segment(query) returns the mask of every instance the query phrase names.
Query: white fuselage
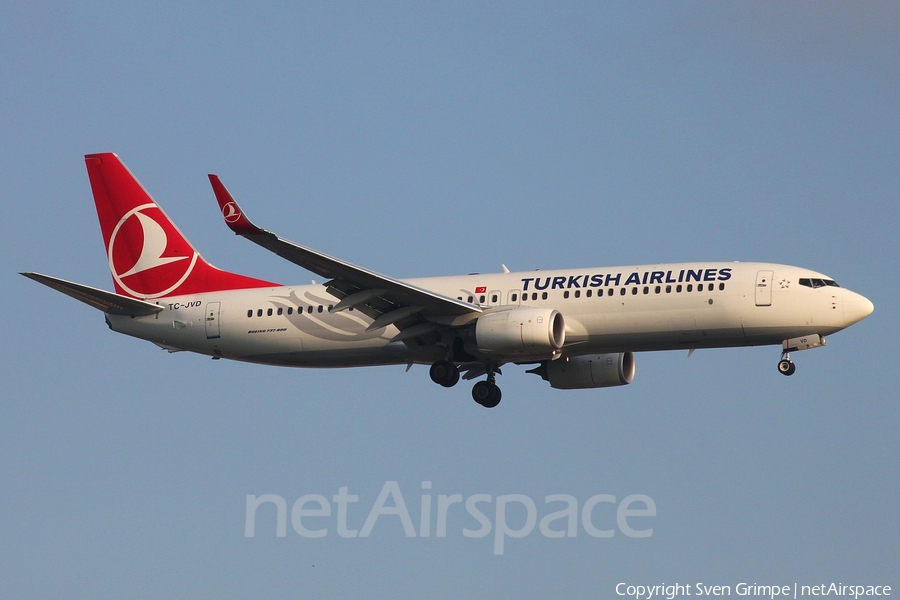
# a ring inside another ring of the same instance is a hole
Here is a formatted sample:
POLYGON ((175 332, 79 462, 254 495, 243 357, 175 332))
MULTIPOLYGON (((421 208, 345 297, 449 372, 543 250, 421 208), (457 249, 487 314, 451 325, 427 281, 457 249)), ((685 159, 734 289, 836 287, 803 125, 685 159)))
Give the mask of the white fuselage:
MULTIPOLYGON (((814 334, 829 335, 862 319, 871 312, 871 303, 857 293, 832 285, 813 287, 800 284, 800 280, 830 280, 827 276, 797 267, 764 263, 687 263, 471 275, 403 280, 409 284, 478 305, 486 313, 525 306, 556 309, 565 316, 565 355, 779 344, 785 339, 814 334)), ((328 311, 338 300, 321 285, 302 285, 203 293, 154 300, 165 309, 149 317, 107 316, 111 329, 153 342, 171 350, 186 350, 217 357, 268 364, 309 367, 333 367, 434 362, 436 349, 417 350, 414 345, 389 341, 399 333, 393 325, 367 332, 372 319, 358 310, 328 311)))

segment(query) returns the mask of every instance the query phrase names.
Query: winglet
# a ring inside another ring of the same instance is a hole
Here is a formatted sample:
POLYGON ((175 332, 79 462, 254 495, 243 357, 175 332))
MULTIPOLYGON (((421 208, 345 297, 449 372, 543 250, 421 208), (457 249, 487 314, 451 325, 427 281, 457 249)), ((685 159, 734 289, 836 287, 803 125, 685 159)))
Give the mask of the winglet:
POLYGON ((254 225, 244 214, 242 210, 222 183, 217 175, 209 174, 208 176, 225 222, 228 227, 237 235, 243 235, 264 234, 268 233, 254 225))

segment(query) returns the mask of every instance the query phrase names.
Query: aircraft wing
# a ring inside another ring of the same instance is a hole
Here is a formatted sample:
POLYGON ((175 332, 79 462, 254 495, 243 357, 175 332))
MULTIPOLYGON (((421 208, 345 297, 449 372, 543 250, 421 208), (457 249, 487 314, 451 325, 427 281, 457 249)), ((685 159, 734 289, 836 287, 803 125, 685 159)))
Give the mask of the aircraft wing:
POLYGON ((388 277, 286 240, 253 224, 246 216, 216 175, 210 173, 209 177, 224 219, 229 228, 237 234, 316 274, 329 279, 325 284, 331 294, 342 300, 332 309, 336 311, 354 307, 377 320, 370 329, 395 323, 402 331, 394 340, 421 337, 415 333, 431 333, 435 328, 426 326, 434 320, 449 321, 456 317, 480 314, 481 310, 478 306, 388 277))
POLYGON ((162 306, 140 300, 122 296, 115 293, 49 276, 31 272, 24 272, 20 274, 85 303, 106 313, 133 317, 153 315, 163 310, 162 306))

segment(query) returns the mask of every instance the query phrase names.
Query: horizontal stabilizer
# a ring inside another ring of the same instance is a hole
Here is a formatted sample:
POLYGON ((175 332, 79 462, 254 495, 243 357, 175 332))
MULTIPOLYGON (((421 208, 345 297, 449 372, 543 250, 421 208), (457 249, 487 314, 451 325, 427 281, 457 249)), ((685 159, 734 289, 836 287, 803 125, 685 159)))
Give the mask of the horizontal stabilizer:
POLYGON ((130 298, 111 292, 45 275, 31 272, 25 272, 20 274, 85 303, 108 314, 130 316, 134 317, 152 315, 163 310, 163 307, 149 302, 130 298))

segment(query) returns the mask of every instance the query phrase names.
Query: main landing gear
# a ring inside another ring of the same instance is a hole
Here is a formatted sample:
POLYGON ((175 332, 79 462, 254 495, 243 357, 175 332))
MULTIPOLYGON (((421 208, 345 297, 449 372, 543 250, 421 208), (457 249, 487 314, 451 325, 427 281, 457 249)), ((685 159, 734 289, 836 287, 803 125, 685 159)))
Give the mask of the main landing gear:
POLYGON ((433 381, 441 386, 449 388, 454 386, 458 383, 460 376, 458 369, 450 362, 446 360, 439 360, 432 364, 430 368, 430 376, 433 381))
MULTIPOLYGON (((488 380, 477 382, 472 389, 472 397, 478 404, 487 408, 495 408, 499 403, 502 396, 501 389, 495 384, 495 370, 489 365, 486 370, 488 380)), ((436 383, 444 387, 453 387, 460 381, 460 371, 452 362, 445 360, 438 360, 430 366, 430 377, 436 383)))
POLYGON ((477 403, 486 408, 494 408, 500 403, 502 396, 500 388, 496 385, 494 372, 489 369, 487 381, 478 381, 473 387, 472 392, 473 398, 477 403))

